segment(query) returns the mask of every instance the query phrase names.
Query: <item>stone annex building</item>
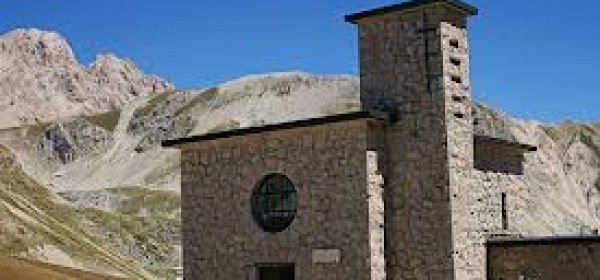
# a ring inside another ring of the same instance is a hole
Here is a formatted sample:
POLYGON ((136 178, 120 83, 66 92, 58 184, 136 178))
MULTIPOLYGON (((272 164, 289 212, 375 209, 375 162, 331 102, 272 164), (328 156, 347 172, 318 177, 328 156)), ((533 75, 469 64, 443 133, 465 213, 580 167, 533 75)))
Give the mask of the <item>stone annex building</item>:
POLYGON ((600 279, 594 267, 600 265, 600 242, 593 238, 527 238, 512 236, 511 215, 524 207, 511 204, 511 178, 524 174, 523 163, 536 148, 526 144, 475 134, 470 87, 467 18, 477 13, 477 9, 463 2, 448 0, 417 0, 349 15, 345 19, 358 27, 360 63, 360 87, 361 111, 172 140, 163 144, 181 149, 182 171, 184 279, 221 280, 244 279, 433 279, 600 279))

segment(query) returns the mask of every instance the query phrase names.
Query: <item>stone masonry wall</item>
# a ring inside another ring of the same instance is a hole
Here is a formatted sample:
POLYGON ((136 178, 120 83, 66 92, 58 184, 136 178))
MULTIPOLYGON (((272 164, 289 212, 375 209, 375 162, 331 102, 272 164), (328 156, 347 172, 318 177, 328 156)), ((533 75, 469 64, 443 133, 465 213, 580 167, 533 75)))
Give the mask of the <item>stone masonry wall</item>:
POLYGON ((471 206, 473 202, 471 195, 473 186, 472 175, 474 167, 474 158, 473 125, 470 86, 469 63, 469 54, 467 32, 465 26, 458 26, 442 21, 439 31, 440 40, 442 45, 442 59, 446 106, 447 148, 449 171, 450 197, 452 213, 452 227, 454 279, 482 279, 485 264, 477 260, 466 257, 472 248, 472 237, 468 229, 477 225, 470 218, 471 206))
POLYGON ((456 249, 453 245, 453 231, 457 229, 452 216, 453 212, 451 196, 469 188, 468 180, 472 164, 472 130, 466 37, 466 14, 442 3, 419 6, 414 9, 374 16, 358 21, 360 42, 361 102, 364 110, 385 110, 397 116, 396 122, 385 129, 386 140, 385 205, 387 278, 392 279, 455 279, 454 265, 463 265, 455 260, 456 249), (454 65, 456 59, 460 60, 460 65, 454 65), (460 80, 455 79, 454 75, 460 75, 460 80))
POLYGON ((515 279, 576 280, 600 279, 600 243, 600 239, 594 237, 590 238, 558 239, 546 241, 542 240, 536 240, 493 242, 488 244, 488 280, 515 279))
POLYGON ((186 144, 182 146, 182 173, 184 270, 186 279, 255 279, 255 265, 273 263, 295 263, 296 279, 371 279, 371 258, 368 197, 367 158, 369 120, 356 120, 308 127, 289 129, 186 144), (254 185, 264 176, 271 173, 282 173, 289 177, 296 186, 298 198, 298 209, 296 217, 288 229, 276 234, 266 233, 256 225, 251 214, 250 198, 254 185))
MULTIPOLYGON (((456 246, 459 253, 455 256, 456 262, 461 264, 462 271, 467 273, 463 279, 486 279, 486 253, 485 242, 490 239, 508 236, 518 237, 523 233, 523 229, 531 220, 530 213, 539 211, 531 207, 536 207, 535 196, 531 195, 534 190, 528 189, 527 185, 522 183, 523 175, 516 175, 490 171, 472 170, 472 183, 468 192, 462 192, 461 201, 462 216, 458 219, 457 228, 455 232, 456 246), (506 229, 503 225, 502 197, 504 193, 505 200, 506 229)), ((528 174, 527 164, 523 173, 528 174)))
POLYGON ((485 172, 473 170, 471 174, 472 179, 467 190, 457 192, 457 197, 453 197, 455 265, 457 270, 457 279, 486 279, 485 274, 486 265, 485 246, 486 240, 497 236, 505 236, 516 235, 520 226, 514 222, 521 219, 517 216, 527 212, 528 202, 522 198, 523 190, 515 187, 514 182, 518 180, 520 175, 511 175, 495 172, 485 172), (508 227, 503 229, 502 193, 506 196, 505 214, 508 227))
POLYGON ((367 151, 367 162, 366 162, 368 181, 368 185, 367 189, 369 213, 369 232, 371 256, 370 255, 371 275, 370 280, 386 280, 385 265, 385 251, 384 210, 385 208, 383 194, 384 179, 382 175, 382 170, 380 169, 379 156, 377 151, 367 151))

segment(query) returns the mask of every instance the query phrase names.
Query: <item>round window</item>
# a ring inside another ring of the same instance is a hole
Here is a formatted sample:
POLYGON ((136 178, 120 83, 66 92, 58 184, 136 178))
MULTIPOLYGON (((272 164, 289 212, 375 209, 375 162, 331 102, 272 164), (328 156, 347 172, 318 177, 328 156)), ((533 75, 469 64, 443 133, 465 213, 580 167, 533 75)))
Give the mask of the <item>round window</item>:
POLYGON ((282 231, 290 225, 296 215, 297 205, 297 195, 295 187, 289 178, 281 174, 270 174, 261 179, 255 187, 252 196, 251 206, 254 219, 259 226, 264 230, 268 232, 274 233, 282 231))

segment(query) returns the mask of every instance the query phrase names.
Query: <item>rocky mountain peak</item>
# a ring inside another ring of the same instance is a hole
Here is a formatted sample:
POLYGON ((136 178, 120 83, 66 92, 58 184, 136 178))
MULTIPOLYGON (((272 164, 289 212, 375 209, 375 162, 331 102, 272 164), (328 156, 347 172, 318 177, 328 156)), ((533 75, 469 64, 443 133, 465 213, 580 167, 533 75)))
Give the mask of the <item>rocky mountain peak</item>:
POLYGON ((34 29, 17 29, 0 35, 0 111, 1 127, 8 127, 45 122, 64 117, 93 114, 121 107, 137 96, 147 94, 172 90, 174 86, 158 76, 143 74, 132 61, 119 58, 111 54, 99 54, 93 63, 86 67, 79 63, 66 39, 56 32, 34 29))
POLYGON ((56 63, 61 64, 73 64, 77 63, 76 59, 70 46, 66 40, 62 36, 55 32, 31 28, 29 29, 18 29, 11 31, 0 37, 0 51, 5 55, 21 60, 21 62, 48 64, 56 63))
POLYGON ((134 63, 130 60, 126 59, 122 59, 110 53, 103 53, 96 55, 94 62, 92 62, 88 68, 91 69, 95 69, 99 71, 104 71, 109 72, 117 70, 119 71, 121 70, 129 72, 131 71, 135 71, 136 67, 134 63))

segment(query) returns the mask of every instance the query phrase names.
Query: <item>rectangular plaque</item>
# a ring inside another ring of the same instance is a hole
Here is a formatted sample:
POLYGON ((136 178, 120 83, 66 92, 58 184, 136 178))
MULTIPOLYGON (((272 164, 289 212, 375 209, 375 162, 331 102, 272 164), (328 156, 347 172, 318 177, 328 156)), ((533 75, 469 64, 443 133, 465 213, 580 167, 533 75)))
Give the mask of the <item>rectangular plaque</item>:
POLYGON ((341 253, 339 249, 313 249, 312 254, 312 259, 313 263, 340 263, 341 253))

